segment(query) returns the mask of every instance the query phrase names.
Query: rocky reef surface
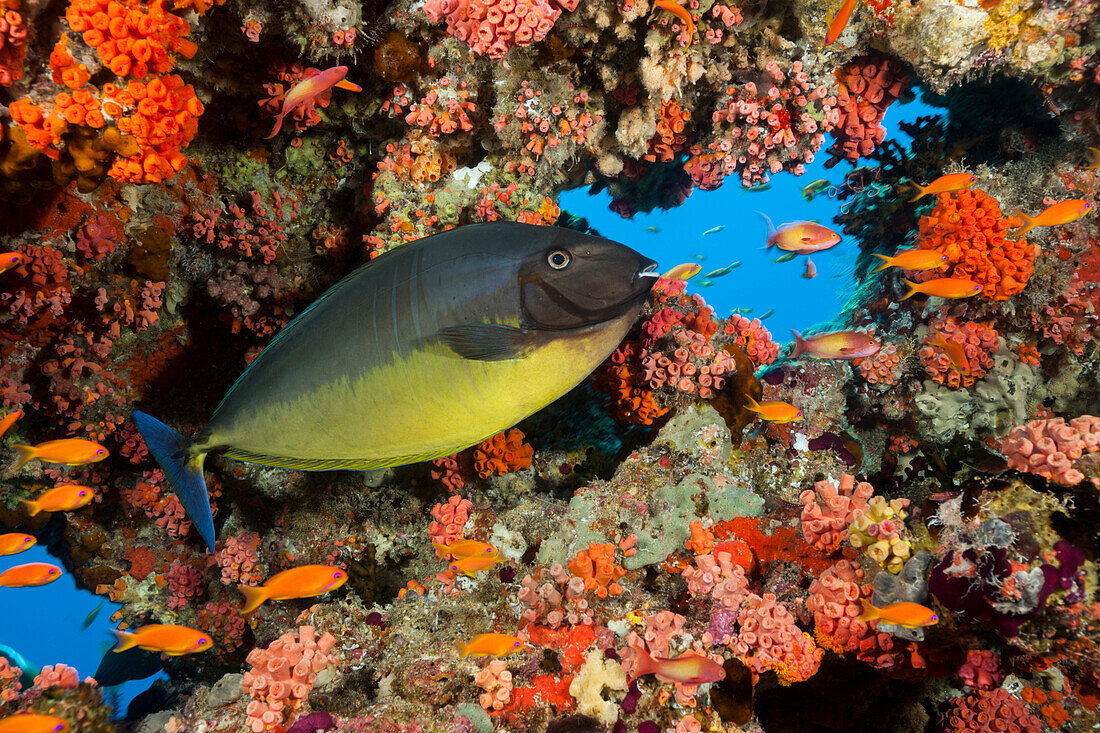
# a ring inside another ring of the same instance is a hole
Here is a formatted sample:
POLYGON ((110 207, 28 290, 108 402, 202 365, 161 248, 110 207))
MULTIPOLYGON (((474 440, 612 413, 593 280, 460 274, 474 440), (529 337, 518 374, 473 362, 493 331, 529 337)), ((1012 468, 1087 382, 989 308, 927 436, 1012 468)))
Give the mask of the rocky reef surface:
POLYGON ((4 435, 9 444, 80 435, 110 448, 109 460, 70 470, 33 464, 2 475, 0 529, 33 533, 83 586, 122 604, 118 624, 173 623, 204 629, 216 642, 210 652, 172 659, 139 717, 112 723, 95 684, 58 665, 31 681, 0 660, 0 716, 27 709, 62 716, 78 731, 448 731, 1027 731, 1089 731, 1100 719, 1100 605, 1097 598, 1100 414, 1096 345, 1100 240, 1093 217, 1021 233, 1022 217, 1063 199, 1097 202, 1100 80, 1097 5, 1077 0, 867 0, 831 45, 823 41, 838 8, 822 2, 431 0, 423 1, 0 0, 0 249, 23 259, 0 277, 0 402, 27 413, 4 435), (196 430, 242 369, 284 324, 331 284, 379 253, 453 226, 499 219, 569 225, 555 201, 567 186, 608 189, 621 216, 680 205, 693 189, 755 185, 803 168, 818 155, 860 163, 833 193, 846 203, 836 222, 860 244, 856 293, 832 327, 871 333, 883 348, 863 361, 793 358, 756 319, 717 316, 680 281, 662 280, 627 339, 584 385, 515 428, 447 459, 376 473, 295 473, 215 459, 206 463, 219 544, 208 554, 130 420, 135 407, 196 430), (242 617, 238 589, 303 562, 341 565, 351 581, 317 600, 271 602, 242 617), (871 272, 877 258, 913 244, 945 254, 938 275, 977 281, 982 293, 965 300, 910 297, 898 271, 871 272), (723 680, 696 685, 637 677, 640 649, 659 659, 695 652, 723 666, 723 680), (28 515, 19 503, 64 479, 94 487, 97 501, 78 512, 28 515), (452 571, 432 544, 465 538, 492 543, 506 559, 471 578, 452 571), (333 87, 294 109, 266 140, 292 86, 338 64, 362 91, 333 87), (918 602, 937 611, 940 623, 922 629, 861 620, 862 603, 918 602), (881 123, 889 105, 920 90, 943 112, 903 127, 911 143, 887 138, 881 123), (499 659, 459 657, 454 643, 488 631, 519 635, 524 648, 499 659), (910 185, 962 170, 978 176, 972 187, 913 200, 910 185), (791 402, 805 417, 787 425, 758 422, 747 398, 791 402), (961 371, 944 342, 967 354, 961 371))

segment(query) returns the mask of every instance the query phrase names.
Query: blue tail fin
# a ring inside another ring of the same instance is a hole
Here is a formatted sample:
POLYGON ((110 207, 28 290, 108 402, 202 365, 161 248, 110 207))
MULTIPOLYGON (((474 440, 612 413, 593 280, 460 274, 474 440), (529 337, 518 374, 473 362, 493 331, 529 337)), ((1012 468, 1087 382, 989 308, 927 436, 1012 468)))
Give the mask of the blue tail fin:
POLYGON ((189 455, 190 439, 143 412, 133 411, 133 418, 150 451, 167 476, 176 494, 194 525, 212 553, 214 549, 215 533, 210 505, 202 467, 205 454, 189 455))

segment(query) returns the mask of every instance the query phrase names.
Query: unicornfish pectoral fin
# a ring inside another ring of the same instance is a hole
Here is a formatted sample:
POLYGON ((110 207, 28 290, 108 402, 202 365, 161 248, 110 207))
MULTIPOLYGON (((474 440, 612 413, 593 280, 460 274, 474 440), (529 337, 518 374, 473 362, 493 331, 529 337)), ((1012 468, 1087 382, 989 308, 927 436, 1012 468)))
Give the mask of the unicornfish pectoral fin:
POLYGON ((134 411, 133 419, 153 456, 164 472, 187 514, 210 550, 214 551, 215 533, 210 505, 203 470, 204 453, 190 454, 191 440, 158 420, 140 411, 134 411))
POLYGON ((523 358, 533 345, 532 332, 516 327, 498 324, 465 324, 442 329, 439 333, 440 338, 453 352, 466 359, 480 361, 496 361, 523 358))

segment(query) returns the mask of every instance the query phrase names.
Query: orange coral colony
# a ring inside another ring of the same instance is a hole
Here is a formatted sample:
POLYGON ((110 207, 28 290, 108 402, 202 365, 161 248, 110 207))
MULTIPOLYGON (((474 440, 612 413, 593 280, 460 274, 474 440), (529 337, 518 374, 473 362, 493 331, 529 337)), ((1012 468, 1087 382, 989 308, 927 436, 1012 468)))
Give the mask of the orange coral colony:
POLYGON ((947 257, 947 262, 940 270, 942 276, 970 279, 982 285, 982 297, 999 302, 1022 291, 1033 272, 1036 247, 1023 239, 1013 240, 1007 238, 1008 221, 1003 217, 997 200, 979 189, 971 189, 953 193, 939 194, 935 208, 930 214, 921 217, 919 224, 920 248, 938 250, 947 257))
POLYGON ((524 442, 524 434, 519 430, 514 428, 497 434, 477 445, 473 450, 473 466, 481 478, 486 478, 492 475, 503 475, 512 471, 524 469, 531 466, 534 448, 524 442))
POLYGON ((587 549, 580 552, 569 561, 566 567, 574 576, 583 579, 586 589, 595 591, 598 597, 604 598, 608 595, 617 596, 623 592, 622 587, 616 582, 626 574, 626 570, 614 563, 615 546, 611 544, 591 543, 587 549))

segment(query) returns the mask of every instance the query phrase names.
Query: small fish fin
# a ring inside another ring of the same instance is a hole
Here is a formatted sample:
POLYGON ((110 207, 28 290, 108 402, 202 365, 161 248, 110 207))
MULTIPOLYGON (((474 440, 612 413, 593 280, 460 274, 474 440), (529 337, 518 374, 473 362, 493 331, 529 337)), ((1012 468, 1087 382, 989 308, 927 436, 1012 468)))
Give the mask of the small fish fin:
POLYGON ((857 620, 868 622, 867 621, 877 620, 880 618, 879 609, 872 605, 866 598, 860 599, 862 609, 862 613, 857 620))
POLYGON ((1034 218, 1025 214, 1017 209, 1012 209, 1013 213, 1025 221, 1026 225, 1021 229, 1015 232, 1013 236, 1021 237, 1035 227, 1036 223, 1034 218))
POLYGON ((154 458, 163 470, 186 512, 211 552, 214 552, 215 530, 203 470, 204 453, 189 455, 191 440, 158 420, 140 411, 133 411, 133 419, 154 458))
POLYGON ((770 248, 772 245, 772 239, 777 233, 772 221, 767 215, 762 212, 759 211, 755 212, 763 218, 767 226, 767 237, 766 239, 767 243, 766 248, 770 248))
POLYGON ((759 412, 761 408, 759 403, 750 395, 746 393, 745 397, 748 402, 749 408, 750 411, 759 412))
POLYGON ((464 658, 470 654, 470 650, 469 645, 460 641, 456 640, 455 644, 460 654, 460 658, 464 658))
POLYGON ((271 139, 275 137, 279 132, 281 128, 285 114, 281 113, 275 118, 275 124, 271 132, 264 139, 271 139))
POLYGON ((255 587, 239 585, 238 588, 245 598, 244 604, 240 610, 242 614, 250 613, 264 603, 268 598, 266 589, 262 587, 255 587))
POLYGON ((892 258, 888 256, 880 254, 874 253, 873 252, 873 256, 879 258, 884 262, 880 266, 875 269, 870 271, 870 274, 873 274, 883 270, 891 266, 892 264, 892 258))
POLYGON ((16 463, 11 469, 12 471, 17 470, 35 457, 35 450, 33 446, 15 444, 10 447, 18 453, 18 459, 16 463))
POLYGON ((628 685, 638 678, 655 671, 658 667, 657 663, 647 651, 640 646, 630 646, 637 653, 634 659, 634 668, 633 672, 628 680, 628 685))
POLYGON ((531 332, 516 327, 497 324, 468 324, 442 329, 439 333, 440 339, 454 352, 465 359, 477 361, 496 361, 523 358, 531 346, 531 332))
POLYGON ((914 197, 909 200, 910 203, 914 202, 926 195, 926 191, 924 187, 921 186, 914 181, 910 181, 910 185, 911 185, 916 189, 917 193, 914 197))
POLYGON ((441 556, 451 554, 450 551, 449 546, 437 543, 432 543, 435 550, 440 553, 441 556))
POLYGON ((806 343, 800 333, 792 329, 791 332, 795 341, 795 346, 792 353, 792 358, 796 358, 807 351, 806 343))
POLYGON ((20 504, 22 504, 27 508, 28 512, 28 516, 33 517, 37 515, 41 511, 42 511, 37 501, 21 500, 20 504))
POLYGON ((918 288, 917 284, 913 282, 903 278, 902 282, 906 284, 909 288, 908 292, 899 300, 905 300, 911 297, 918 292, 918 288))
POLYGON ((115 628, 114 633, 117 639, 117 645, 111 650, 117 653, 136 647, 137 643, 134 634, 115 628))
POLYGON ((358 92, 362 91, 362 87, 358 85, 348 81, 345 79, 338 82, 334 85, 338 88, 354 92, 358 92))

